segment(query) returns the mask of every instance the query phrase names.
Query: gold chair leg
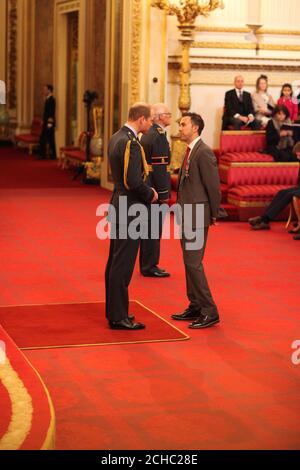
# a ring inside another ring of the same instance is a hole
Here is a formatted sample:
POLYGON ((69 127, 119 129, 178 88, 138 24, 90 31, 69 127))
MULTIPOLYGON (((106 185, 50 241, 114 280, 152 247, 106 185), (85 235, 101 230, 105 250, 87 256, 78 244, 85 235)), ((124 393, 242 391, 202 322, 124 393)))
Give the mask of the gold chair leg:
POLYGON ((285 228, 286 230, 289 226, 292 220, 293 209, 292 208, 292 204, 290 204, 290 208, 289 215, 287 222, 285 226, 285 228))

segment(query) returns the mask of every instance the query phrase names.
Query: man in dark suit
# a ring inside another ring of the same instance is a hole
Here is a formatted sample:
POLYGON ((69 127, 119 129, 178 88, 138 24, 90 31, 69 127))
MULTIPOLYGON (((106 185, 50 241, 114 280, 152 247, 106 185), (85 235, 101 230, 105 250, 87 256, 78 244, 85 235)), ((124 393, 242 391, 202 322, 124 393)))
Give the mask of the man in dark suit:
MULTIPOLYGON (((170 163, 170 147, 166 135, 166 127, 170 125, 171 119, 171 114, 167 106, 163 103, 157 103, 152 106, 153 120, 153 124, 147 133, 142 136, 141 143, 145 151, 147 162, 151 170, 149 174, 147 182, 150 186, 154 187, 158 194, 158 203, 164 204, 168 202, 170 191, 170 175, 168 171, 168 166, 170 163)), ((160 248, 160 239, 162 234, 163 220, 162 215, 157 222, 159 222, 158 233, 160 238, 149 238, 141 240, 140 251, 140 270, 142 275, 146 277, 154 277, 161 278, 170 276, 170 274, 163 269, 159 268, 160 248)))
POLYGON ((251 94, 243 89, 244 85, 244 78, 240 75, 235 77, 234 82, 235 88, 225 93, 225 100, 223 120, 222 129, 224 130, 228 129, 229 124, 233 126, 235 130, 240 130, 242 126, 246 126, 250 129, 255 130, 260 128, 261 122, 255 119, 254 114, 255 114, 252 101, 251 94))
POLYGON ((207 327, 219 322, 219 315, 206 278, 202 262, 204 255, 210 225, 216 225, 216 220, 220 203, 220 185, 216 158, 213 152, 202 140, 200 136, 204 126, 201 116, 195 113, 185 113, 181 119, 179 128, 182 140, 186 141, 188 145, 185 157, 179 174, 178 195, 177 201, 183 212, 181 243, 186 275, 187 295, 190 302, 188 307, 183 313, 171 315, 174 320, 194 320, 188 327, 196 329, 207 327), (194 247, 190 245, 191 231, 198 240, 202 237, 203 245, 194 247), (198 220, 197 212, 202 207, 204 211, 203 220, 198 220), (192 210, 190 218, 188 212, 188 205, 192 210))
POLYGON ((127 123, 111 137, 108 148, 108 156, 114 183, 114 189, 110 204, 108 219, 111 223, 110 250, 105 273, 106 297, 106 316, 111 329, 136 330, 146 328, 143 324, 135 321, 128 311, 129 304, 128 291, 140 243, 140 237, 136 238, 131 236, 130 225, 136 219, 128 214, 129 210, 137 203, 146 211, 145 219, 140 221, 139 225, 148 224, 148 211, 150 204, 157 201, 158 197, 156 190, 145 183, 148 173, 148 167, 143 149, 138 139, 138 134, 147 132, 152 124, 152 118, 150 106, 143 103, 138 103, 130 108, 127 123), (125 199, 128 209, 125 214, 122 204, 125 199))
POLYGON ((50 159, 56 159, 55 131, 55 112, 56 104, 55 99, 53 95, 53 85, 48 84, 43 87, 43 94, 45 98, 43 117, 42 132, 41 132, 39 145, 40 145, 39 155, 39 159, 45 159, 46 157, 47 144, 49 145, 50 159))

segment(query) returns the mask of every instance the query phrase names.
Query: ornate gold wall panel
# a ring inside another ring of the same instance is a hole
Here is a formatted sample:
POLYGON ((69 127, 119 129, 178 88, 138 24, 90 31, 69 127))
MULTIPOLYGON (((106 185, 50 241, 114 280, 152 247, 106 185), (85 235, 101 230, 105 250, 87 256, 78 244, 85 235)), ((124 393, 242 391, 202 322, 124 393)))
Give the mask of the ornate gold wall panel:
MULTIPOLYGON (((194 41, 190 47, 202 49, 238 49, 238 50, 242 49, 255 50, 257 45, 253 43, 224 42, 202 41, 202 42, 194 41)), ((259 43, 259 50, 282 51, 300 51, 300 45, 293 45, 273 44, 259 43)))
MULTIPOLYGON (((196 32, 222 33, 247 33, 251 31, 248 27, 225 27, 201 26, 197 26, 195 29, 196 32)), ((300 35, 300 30, 275 29, 261 28, 255 34, 262 35, 284 35, 295 36, 300 35)))
POLYGON ((12 110, 16 108, 17 104, 17 23, 18 19, 17 6, 17 0, 9 0, 8 7, 8 73, 7 81, 8 95, 8 108, 12 110))
POLYGON ((132 27, 131 56, 131 84, 130 105, 135 102, 140 100, 140 66, 141 44, 141 32, 142 24, 141 26, 142 9, 141 0, 132 0, 132 27))
MULTIPOLYGON (((53 58, 54 12, 54 8, 49 8, 49 0, 36 0, 35 40, 35 60, 34 83, 34 114, 37 116, 41 116, 43 111, 43 99, 41 93, 43 85, 48 83, 53 84, 53 58)), ((57 93, 55 89, 53 93, 57 93)))

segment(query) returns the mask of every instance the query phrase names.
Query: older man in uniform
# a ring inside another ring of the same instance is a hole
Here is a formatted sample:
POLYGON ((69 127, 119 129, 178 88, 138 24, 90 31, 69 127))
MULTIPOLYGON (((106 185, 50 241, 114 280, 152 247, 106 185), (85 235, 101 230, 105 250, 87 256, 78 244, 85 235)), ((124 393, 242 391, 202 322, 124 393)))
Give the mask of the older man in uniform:
MULTIPOLYGON (((166 127, 170 125, 171 119, 171 114, 165 103, 157 103, 152 106, 153 120, 153 124, 149 131, 141 137, 141 143, 144 148, 147 161, 151 170, 148 177, 148 184, 154 187, 158 194, 158 203, 162 204, 168 202, 170 191, 170 175, 168 171, 168 166, 170 163, 170 147, 166 135, 166 127)), ((157 222, 159 226, 157 231, 159 238, 151 238, 150 233, 148 238, 141 240, 140 253, 140 271, 143 276, 160 278, 169 277, 170 274, 158 266, 160 255, 160 241, 162 233, 163 219, 162 214, 157 222)), ((155 222, 149 218, 152 224, 155 222)))
POLYGON ((147 132, 152 124, 152 118, 150 106, 143 103, 137 103, 130 108, 126 124, 111 137, 108 148, 108 156, 114 182, 114 191, 110 203, 112 208, 108 217, 111 223, 111 230, 110 251, 105 273, 106 295, 106 316, 111 329, 136 330, 145 328, 144 324, 136 322, 134 318, 130 316, 128 310, 129 306, 128 287, 131 280, 140 243, 140 238, 131 237, 129 226, 132 221, 132 217, 128 218, 128 214, 121 213, 121 196, 126 198, 128 210, 135 204, 141 204, 147 207, 158 199, 157 192, 145 182, 148 175, 148 168, 143 149, 138 139, 138 134, 147 132), (114 212, 116 216, 114 220, 112 216, 114 212), (125 215, 125 221, 120 221, 125 215), (124 230, 126 233, 124 238, 124 230))

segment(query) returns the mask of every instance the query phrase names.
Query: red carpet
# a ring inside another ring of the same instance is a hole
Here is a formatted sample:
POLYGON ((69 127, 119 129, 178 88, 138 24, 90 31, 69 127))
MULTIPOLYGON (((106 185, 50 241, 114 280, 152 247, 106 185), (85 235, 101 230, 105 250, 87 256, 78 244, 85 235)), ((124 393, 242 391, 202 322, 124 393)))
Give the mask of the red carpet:
POLYGON ((0 325, 0 341, 4 341, 6 348, 6 360, 0 362, 0 401, 1 405, 0 424, 0 450, 18 450, 53 449, 55 445, 55 416, 51 400, 47 390, 39 375, 5 332, 0 325))
POLYGON ((119 344, 126 344, 161 341, 172 341, 188 339, 187 335, 137 302, 131 301, 130 306, 130 313, 135 315, 136 319, 147 325, 146 329, 133 332, 110 330, 105 319, 105 302, 91 303, 25 306, 7 307, 0 307, 0 323, 17 345, 23 349, 48 348, 56 347, 119 344))
MULTIPOLYGON (((300 296, 299 283, 300 245, 285 232, 282 223, 275 223, 269 232, 252 232, 246 223, 227 223, 211 228, 205 260, 206 273, 220 311, 221 322, 218 326, 202 331, 189 330, 186 324, 173 323, 191 336, 191 341, 27 351, 26 355, 39 371, 49 390, 55 406, 57 422, 57 449, 300 449, 300 367, 291 363, 291 343, 300 337, 300 296)), ((6 175, 5 188, 0 191, 0 211, 1 305, 94 302, 104 300, 104 269, 108 254, 108 243, 95 239, 96 207, 109 198, 109 193, 96 187, 83 186, 70 182, 70 174, 57 169, 53 162, 45 162, 49 167, 40 170, 40 177, 33 169, 35 163, 22 154, 13 163, 14 155, 2 149, 1 169, 6 175), (21 172, 27 171, 27 188, 21 187, 21 172), (39 188, 37 178, 45 180, 45 186, 39 188)), ((186 308, 184 269, 178 240, 162 240, 161 265, 172 273, 169 279, 146 279, 140 276, 137 265, 130 288, 131 298, 135 298, 170 321, 170 314, 186 308)))

